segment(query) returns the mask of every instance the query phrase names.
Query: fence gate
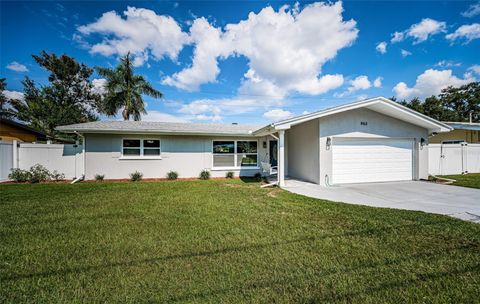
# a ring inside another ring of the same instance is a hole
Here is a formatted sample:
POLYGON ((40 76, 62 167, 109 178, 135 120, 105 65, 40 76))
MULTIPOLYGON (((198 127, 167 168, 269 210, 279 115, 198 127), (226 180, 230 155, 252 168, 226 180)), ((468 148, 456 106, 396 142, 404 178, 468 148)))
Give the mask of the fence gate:
POLYGON ((447 175, 473 173, 480 173, 480 144, 456 143, 454 144, 429 144, 429 173, 435 175, 447 175))
POLYGON ((8 176, 11 171, 10 171, 13 166, 13 144, 12 142, 8 142, 0 141, 0 181, 8 180, 8 176))

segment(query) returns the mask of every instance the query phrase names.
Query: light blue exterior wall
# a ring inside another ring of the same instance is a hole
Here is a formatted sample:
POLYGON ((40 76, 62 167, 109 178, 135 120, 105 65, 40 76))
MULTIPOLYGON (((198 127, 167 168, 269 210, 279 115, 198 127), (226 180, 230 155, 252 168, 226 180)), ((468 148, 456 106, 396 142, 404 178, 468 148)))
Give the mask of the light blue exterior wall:
POLYGON ((213 161, 212 148, 212 140, 258 140, 258 162, 268 160, 268 149, 263 147, 263 142, 267 141, 267 137, 246 137, 180 136, 130 135, 108 134, 85 134, 86 140, 86 179, 93 179, 96 174, 104 174, 106 179, 120 179, 129 178, 129 174, 135 171, 143 172, 144 178, 165 178, 168 171, 177 171, 180 178, 197 178, 202 170, 206 169, 210 171, 212 177, 224 177, 227 171, 234 171, 236 176, 251 176, 258 172, 258 169, 231 169, 218 169, 212 168, 213 161), (160 139, 161 145, 161 159, 122 159, 122 142, 124 138, 137 139, 160 139))

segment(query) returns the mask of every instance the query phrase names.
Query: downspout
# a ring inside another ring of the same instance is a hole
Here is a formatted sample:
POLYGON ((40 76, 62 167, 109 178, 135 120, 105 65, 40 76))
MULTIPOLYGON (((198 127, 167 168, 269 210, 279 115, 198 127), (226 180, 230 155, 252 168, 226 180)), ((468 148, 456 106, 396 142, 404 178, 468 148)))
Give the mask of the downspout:
POLYGON ((85 154, 86 148, 85 150, 86 145, 86 141, 84 136, 76 131, 73 132, 78 136, 82 138, 82 147, 83 165, 83 174, 71 182, 71 184, 73 184, 83 180, 85 180, 86 168, 86 152, 85 154))

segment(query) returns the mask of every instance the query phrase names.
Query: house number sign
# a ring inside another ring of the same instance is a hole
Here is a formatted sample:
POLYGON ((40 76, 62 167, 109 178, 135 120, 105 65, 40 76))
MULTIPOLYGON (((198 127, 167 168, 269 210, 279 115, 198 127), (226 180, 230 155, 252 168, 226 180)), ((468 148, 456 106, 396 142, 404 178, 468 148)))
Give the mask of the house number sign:
POLYGON ((368 124, 368 122, 364 121, 363 121, 359 123, 363 126, 367 126, 368 124))

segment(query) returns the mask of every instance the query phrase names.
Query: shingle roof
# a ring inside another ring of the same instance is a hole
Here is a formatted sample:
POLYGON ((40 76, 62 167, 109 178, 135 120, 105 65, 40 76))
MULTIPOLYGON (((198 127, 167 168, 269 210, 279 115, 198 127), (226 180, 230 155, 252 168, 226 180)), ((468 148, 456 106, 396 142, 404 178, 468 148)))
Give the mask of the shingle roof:
POLYGON ((84 133, 144 133, 167 134, 181 134, 186 135, 190 134, 201 135, 251 135, 252 132, 262 127, 258 125, 228 124, 206 124, 184 123, 158 122, 136 121, 97 121, 91 122, 61 126, 55 128, 59 131, 71 133, 75 132, 84 133))

